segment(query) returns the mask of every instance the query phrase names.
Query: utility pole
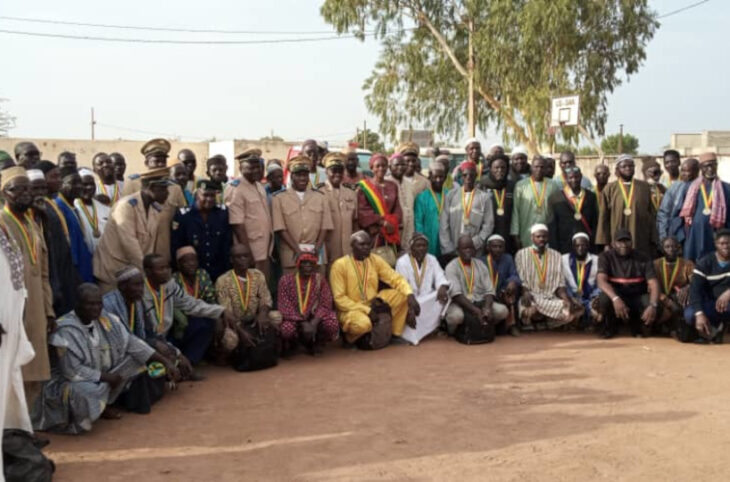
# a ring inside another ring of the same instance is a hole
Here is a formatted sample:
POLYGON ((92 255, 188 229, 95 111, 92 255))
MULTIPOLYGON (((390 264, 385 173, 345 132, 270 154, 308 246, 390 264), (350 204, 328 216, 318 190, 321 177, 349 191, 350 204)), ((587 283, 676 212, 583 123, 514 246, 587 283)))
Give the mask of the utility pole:
POLYGON ((623 154, 623 124, 620 124, 620 132, 618 144, 618 148, 619 154, 623 154))
POLYGON ((95 108, 91 107, 91 124, 90 122, 91 128, 91 140, 95 140, 95 125, 96 123, 94 113, 94 109, 95 108))
POLYGON ((363 149, 367 149, 367 128, 366 121, 364 121, 363 124, 363 149))
POLYGON ((470 137, 475 137, 475 119, 476 115, 475 110, 474 73, 475 67, 473 39, 473 20, 470 19, 468 26, 468 56, 469 56, 467 64, 468 74, 468 129, 470 137))

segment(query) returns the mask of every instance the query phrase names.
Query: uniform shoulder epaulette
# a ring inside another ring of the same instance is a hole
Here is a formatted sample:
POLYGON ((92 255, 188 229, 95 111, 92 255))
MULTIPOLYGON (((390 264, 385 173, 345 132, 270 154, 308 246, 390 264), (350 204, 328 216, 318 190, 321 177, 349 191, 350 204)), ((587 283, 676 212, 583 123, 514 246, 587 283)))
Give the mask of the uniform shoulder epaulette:
POLYGON ((138 199, 133 197, 128 199, 128 203, 132 206, 136 206, 138 203, 138 199))
POLYGON ((188 213, 192 209, 188 206, 183 207, 179 208, 179 213, 183 215, 188 213))
POLYGON ((140 178, 142 176, 139 174, 132 174, 128 176, 129 181, 130 180, 135 180, 140 178))
POLYGON ((323 195, 326 193, 320 188, 325 186, 323 184, 321 187, 317 187, 312 189, 312 191, 320 194, 323 195))
POLYGON ((229 181, 226 184, 234 187, 237 187, 240 183, 241 182, 240 179, 233 179, 229 181))
POLYGON ((219 203, 221 204, 216 204, 217 207, 222 210, 227 210, 227 205, 226 207, 225 203, 219 203))
POLYGON ((281 189, 281 190, 271 193, 272 197, 274 197, 286 192, 288 191, 284 189, 281 189))
POLYGON ((354 191, 356 191, 358 186, 355 184, 349 184, 351 183, 344 184, 344 183, 340 185, 354 191))

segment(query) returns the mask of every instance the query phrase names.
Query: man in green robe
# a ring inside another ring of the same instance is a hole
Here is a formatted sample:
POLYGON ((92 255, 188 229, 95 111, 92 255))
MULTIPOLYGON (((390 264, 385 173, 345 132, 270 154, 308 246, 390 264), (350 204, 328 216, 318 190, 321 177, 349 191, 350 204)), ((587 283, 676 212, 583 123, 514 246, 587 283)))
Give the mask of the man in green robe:
POLYGON ((548 200, 552 193, 560 189, 559 184, 554 182, 550 179, 545 178, 546 164, 544 157, 538 155, 532 160, 530 177, 517 181, 514 190, 512 215, 510 233, 514 239, 517 250, 532 245, 530 230, 534 224, 547 224, 552 217, 548 200))
POLYGON ((423 233, 428 239, 428 253, 438 257, 441 253, 439 242, 439 218, 444 204, 444 200, 448 191, 444 188, 444 184, 446 177, 446 171, 442 163, 438 162, 433 162, 429 167, 429 176, 430 184, 429 188, 422 192, 416 197, 414 205, 414 218, 415 232, 423 233))

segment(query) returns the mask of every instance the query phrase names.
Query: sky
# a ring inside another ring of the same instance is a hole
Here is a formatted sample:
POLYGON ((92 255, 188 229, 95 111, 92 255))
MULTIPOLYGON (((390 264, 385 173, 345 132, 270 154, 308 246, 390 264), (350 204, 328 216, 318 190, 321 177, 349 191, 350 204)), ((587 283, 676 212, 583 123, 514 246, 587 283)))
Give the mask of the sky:
MULTIPOLYGON (((90 138, 90 108, 95 107, 97 139, 144 139, 160 136, 190 140, 256 139, 273 133, 288 140, 314 138, 341 145, 365 122, 377 131, 377 120, 366 111, 362 86, 377 60, 380 46, 375 40, 338 39, 331 41, 257 45, 210 45, 204 46, 137 44, 28 37, 0 33, 0 44, 5 71, 0 82, 0 98, 8 99, 0 107, 18 119, 12 137, 67 138, 90 138)), ((670 142, 670 133, 730 129, 726 112, 730 102, 730 63, 726 62, 726 24, 730 14, 730 1, 713 0, 665 19, 647 49, 647 58, 640 70, 610 95, 607 134, 618 132, 619 126, 639 138, 641 152, 659 152, 670 142)), ((100 2, 96 1, 3 0, 0 15, 91 23, 181 28, 286 31, 333 31, 318 14, 322 0, 206 0, 100 2)), ((40 24, 0 19, 0 29, 114 37, 216 40, 302 37, 294 34, 244 35, 157 32, 40 24)), ((650 0, 651 7, 661 14, 692 4, 697 0, 650 0)), ((478 136, 487 144, 502 140, 492 131, 478 136)))

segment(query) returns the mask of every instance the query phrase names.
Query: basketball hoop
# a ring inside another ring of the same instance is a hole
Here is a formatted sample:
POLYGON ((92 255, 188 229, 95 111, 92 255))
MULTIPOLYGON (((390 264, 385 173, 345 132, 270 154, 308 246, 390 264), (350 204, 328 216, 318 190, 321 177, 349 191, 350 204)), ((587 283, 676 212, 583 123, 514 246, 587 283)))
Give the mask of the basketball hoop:
POLYGON ((580 97, 576 95, 574 96, 558 97, 551 99, 551 120, 550 125, 551 127, 562 128, 568 126, 574 126, 578 125, 579 117, 580 97))

